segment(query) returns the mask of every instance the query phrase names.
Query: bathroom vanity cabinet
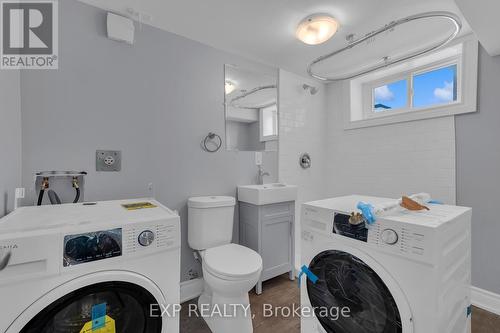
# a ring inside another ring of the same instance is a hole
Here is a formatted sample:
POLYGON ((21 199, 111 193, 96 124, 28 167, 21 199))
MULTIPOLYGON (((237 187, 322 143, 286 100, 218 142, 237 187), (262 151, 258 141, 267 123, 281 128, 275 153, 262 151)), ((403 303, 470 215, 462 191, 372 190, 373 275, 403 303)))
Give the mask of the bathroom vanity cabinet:
POLYGON ((240 232, 240 244, 253 249, 261 255, 263 262, 263 269, 261 277, 256 286, 256 294, 262 294, 262 282, 288 272, 291 280, 295 279, 294 259, 295 235, 294 237, 295 223, 295 201, 284 202, 262 205, 256 205, 244 202, 239 202, 240 232))

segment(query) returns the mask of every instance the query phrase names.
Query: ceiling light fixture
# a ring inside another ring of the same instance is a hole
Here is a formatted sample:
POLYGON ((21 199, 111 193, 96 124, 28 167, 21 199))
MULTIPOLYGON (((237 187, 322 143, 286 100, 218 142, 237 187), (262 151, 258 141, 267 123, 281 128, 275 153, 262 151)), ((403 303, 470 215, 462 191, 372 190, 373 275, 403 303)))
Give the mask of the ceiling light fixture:
POLYGON ((296 37, 300 40, 306 44, 311 45, 316 45, 321 44, 325 42, 331 38, 337 31, 339 27, 339 22, 332 17, 326 14, 314 14, 307 17, 301 21, 297 28, 296 33, 296 37))
POLYGON ((225 94, 227 95, 234 91, 236 87, 234 83, 228 80, 226 80, 225 83, 225 94))

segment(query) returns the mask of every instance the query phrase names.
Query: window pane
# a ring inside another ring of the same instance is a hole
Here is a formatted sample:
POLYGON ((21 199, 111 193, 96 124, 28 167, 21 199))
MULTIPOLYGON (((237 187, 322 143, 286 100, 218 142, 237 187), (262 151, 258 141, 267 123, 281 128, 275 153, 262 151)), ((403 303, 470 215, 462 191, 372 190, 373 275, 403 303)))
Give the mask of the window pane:
POLYGON ((378 87, 373 90, 373 99, 374 103, 373 110, 375 112, 380 112, 385 111, 391 109, 398 109, 407 107, 408 103, 408 89, 407 80, 406 79, 398 81, 378 87))
POLYGON ((277 124, 278 126, 277 115, 277 109, 276 105, 262 109, 262 118, 263 116, 262 123, 262 133, 263 137, 272 136, 276 136, 278 133, 277 124))
POLYGON ((450 65, 452 66, 445 67, 413 76, 413 107, 417 108, 422 107, 428 107, 433 105, 450 103, 456 101, 457 101, 457 65, 450 65))

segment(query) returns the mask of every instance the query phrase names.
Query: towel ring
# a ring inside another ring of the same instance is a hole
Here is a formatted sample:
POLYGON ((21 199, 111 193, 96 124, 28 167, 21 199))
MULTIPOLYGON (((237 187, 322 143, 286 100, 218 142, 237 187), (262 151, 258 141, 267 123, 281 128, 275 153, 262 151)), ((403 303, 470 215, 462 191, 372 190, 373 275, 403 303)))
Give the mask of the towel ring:
POLYGON ((222 140, 220 136, 219 135, 215 133, 209 132, 207 136, 203 139, 202 144, 204 150, 208 152, 213 153, 218 152, 222 145, 222 140), (210 142, 213 142, 214 139, 217 139, 217 143, 215 147, 215 148, 210 149, 208 146, 209 141, 210 142))

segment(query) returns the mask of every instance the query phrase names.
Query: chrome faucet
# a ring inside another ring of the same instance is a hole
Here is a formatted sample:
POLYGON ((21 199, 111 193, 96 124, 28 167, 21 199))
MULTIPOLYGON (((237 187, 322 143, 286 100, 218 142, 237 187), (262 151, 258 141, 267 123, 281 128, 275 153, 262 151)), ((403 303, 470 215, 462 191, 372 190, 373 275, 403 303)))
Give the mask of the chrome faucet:
POLYGON ((258 185, 263 185, 264 183, 264 176, 270 176, 269 172, 267 172, 263 169, 262 165, 259 165, 258 170, 258 185))

